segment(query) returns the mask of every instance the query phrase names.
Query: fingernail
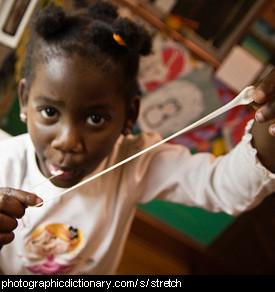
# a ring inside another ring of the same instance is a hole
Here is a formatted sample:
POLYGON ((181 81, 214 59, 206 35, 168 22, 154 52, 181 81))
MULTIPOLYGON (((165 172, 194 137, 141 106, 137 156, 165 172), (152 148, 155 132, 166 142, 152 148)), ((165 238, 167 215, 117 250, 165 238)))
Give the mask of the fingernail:
POLYGON ((266 121, 262 113, 261 112, 257 112, 255 116, 255 119, 260 123, 262 123, 266 121))
POLYGON ((275 126, 273 125, 269 127, 269 131, 272 136, 275 136, 275 126))
POLYGON ((37 197, 36 200, 35 206, 39 207, 43 205, 43 200, 39 197, 37 197))

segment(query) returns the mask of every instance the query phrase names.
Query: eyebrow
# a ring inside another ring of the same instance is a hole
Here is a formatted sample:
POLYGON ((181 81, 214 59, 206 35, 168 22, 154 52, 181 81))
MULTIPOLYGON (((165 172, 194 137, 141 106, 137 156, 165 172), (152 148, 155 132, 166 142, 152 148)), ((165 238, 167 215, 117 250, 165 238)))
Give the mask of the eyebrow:
POLYGON ((88 105, 90 104, 85 105, 85 108, 88 110, 110 110, 110 111, 114 110, 113 106, 103 103, 105 104, 92 104, 88 105))
MULTIPOLYGON (((101 103, 103 104, 98 103, 100 104, 85 104, 85 106, 83 106, 87 111, 91 110, 107 110, 112 111, 114 110, 113 106, 110 105, 106 103, 101 103)), ((65 105, 64 101, 60 101, 44 96, 39 96, 34 99, 38 101, 43 101, 46 103, 56 106, 63 106, 65 105)))
POLYGON ((39 96, 35 98, 35 100, 40 101, 44 101, 44 102, 58 106, 63 106, 64 104, 64 102, 62 101, 58 101, 48 97, 44 96, 39 96))

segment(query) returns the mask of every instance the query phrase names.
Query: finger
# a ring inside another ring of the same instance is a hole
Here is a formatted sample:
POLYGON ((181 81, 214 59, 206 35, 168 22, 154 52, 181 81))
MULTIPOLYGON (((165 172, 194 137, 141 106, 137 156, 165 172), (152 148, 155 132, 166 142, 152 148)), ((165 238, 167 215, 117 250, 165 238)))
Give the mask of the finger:
POLYGON ((34 205, 37 203, 41 202, 41 199, 34 194, 29 193, 19 190, 17 190, 9 188, 1 188, 0 191, 0 211, 15 218, 20 218, 24 215, 25 211, 25 208, 30 205, 34 205))
POLYGON ((269 126, 269 131, 270 135, 275 137, 275 124, 273 124, 269 126))
POLYGON ((4 233, 0 234, 0 245, 10 244, 9 243, 14 239, 14 233, 12 232, 7 232, 9 233, 4 233))
POLYGON ((20 218, 24 215, 26 207, 17 199, 14 197, 0 193, 0 212, 15 218, 20 218))
POLYGON ((267 102, 256 111, 255 117, 257 121, 261 123, 263 122, 270 121, 275 118, 275 98, 267 102))
POLYGON ((2 188, 1 190, 0 188, 0 193, 2 193, 13 197, 20 201, 23 205, 28 206, 34 206, 38 204, 43 202, 43 200, 35 194, 23 191, 10 188, 2 188))
POLYGON ((264 102, 265 102, 266 98, 266 95, 264 89, 263 90, 260 86, 256 88, 253 94, 253 99, 255 103, 260 104, 264 102))
POLYGON ((3 214, 0 214, 0 233, 4 233, 11 232, 17 227, 18 223, 16 219, 12 218, 7 215, 3 214))
POLYGON ((274 95, 275 93, 275 70, 273 70, 267 75, 261 83, 255 90, 253 98, 256 103, 262 103, 266 101, 269 95, 274 95))

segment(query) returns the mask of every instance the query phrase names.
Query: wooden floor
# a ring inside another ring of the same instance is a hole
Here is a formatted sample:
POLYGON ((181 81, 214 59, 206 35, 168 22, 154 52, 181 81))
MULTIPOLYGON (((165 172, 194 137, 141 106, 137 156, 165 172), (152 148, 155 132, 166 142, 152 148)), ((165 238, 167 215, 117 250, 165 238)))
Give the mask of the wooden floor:
POLYGON ((188 275, 188 269, 182 262, 178 262, 177 260, 170 257, 162 252, 155 249, 150 246, 140 239, 133 235, 130 235, 127 242, 123 258, 117 272, 118 275, 188 275))

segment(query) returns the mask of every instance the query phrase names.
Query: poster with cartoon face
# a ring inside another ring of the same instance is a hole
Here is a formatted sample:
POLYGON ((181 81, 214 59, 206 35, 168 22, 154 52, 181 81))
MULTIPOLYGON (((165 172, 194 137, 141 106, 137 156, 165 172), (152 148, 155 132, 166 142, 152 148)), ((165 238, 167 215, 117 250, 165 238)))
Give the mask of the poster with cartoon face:
POLYGON ((164 138, 165 138, 181 129, 216 109, 221 105, 221 101, 218 96, 216 90, 211 74, 212 70, 207 66, 203 66, 183 77, 175 79, 141 97, 140 115, 139 113, 138 125, 141 131, 150 132, 157 132, 164 138))
POLYGON ((142 130, 146 132, 150 132, 155 131, 165 137, 180 129, 199 116, 204 110, 203 92, 195 85, 188 81, 180 80, 176 80, 171 82, 147 95, 141 102, 139 125, 142 130))
POLYGON ((165 37, 160 34, 155 34, 153 41, 153 54, 141 59, 140 65, 139 80, 141 100, 141 105, 139 118, 137 126, 138 130, 149 132, 157 132, 164 138, 172 134, 219 107, 221 103, 217 95, 215 85, 213 81, 213 69, 208 65, 193 58, 185 47, 169 38, 165 37))

